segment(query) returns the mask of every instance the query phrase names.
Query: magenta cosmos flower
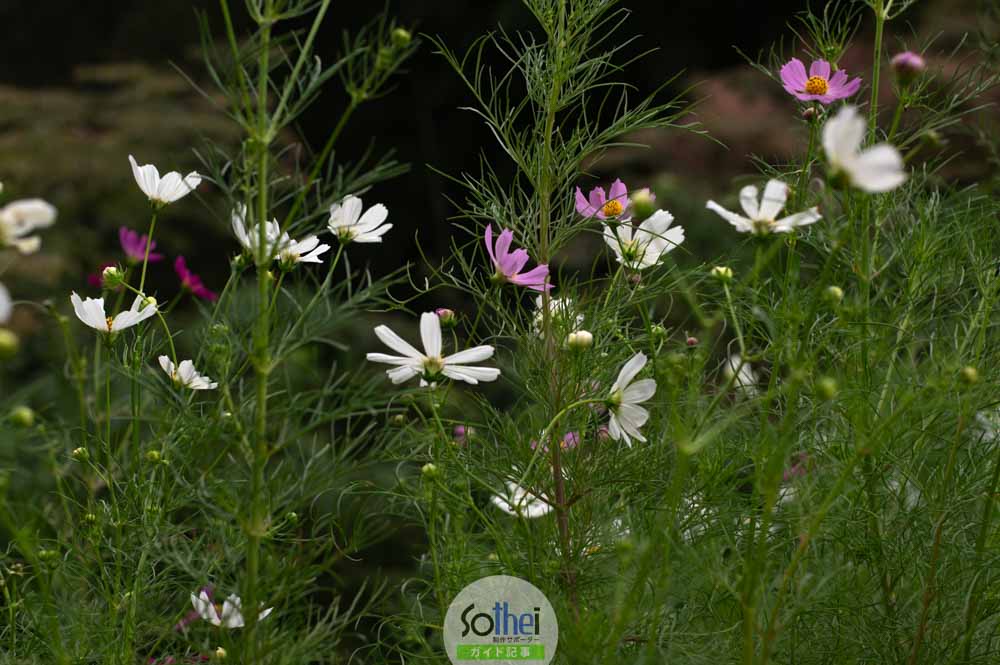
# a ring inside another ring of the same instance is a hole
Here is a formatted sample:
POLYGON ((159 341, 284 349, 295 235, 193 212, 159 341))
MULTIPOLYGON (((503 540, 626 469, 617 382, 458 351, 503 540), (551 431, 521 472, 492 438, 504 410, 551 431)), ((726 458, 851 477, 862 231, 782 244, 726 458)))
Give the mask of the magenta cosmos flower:
POLYGON ((194 296, 205 300, 214 302, 218 299, 218 295, 214 292, 205 287, 200 277, 188 269, 184 256, 178 256, 175 261, 174 268, 183 289, 188 291, 194 296))
POLYGON ((619 179, 615 179, 607 193, 600 187, 596 187, 590 192, 589 197, 585 197, 578 186, 576 190, 576 209, 579 214, 585 217, 596 217, 602 220, 620 217, 631 204, 626 185, 619 179))
POLYGON ((844 99, 857 93, 861 84, 860 77, 849 81, 845 70, 839 70, 831 76, 831 66, 826 60, 813 61, 807 75, 804 63, 795 57, 781 68, 780 73, 784 89, 790 94, 802 101, 818 101, 823 104, 829 104, 837 100, 844 99))
POLYGON ((510 252, 510 246, 513 240, 513 233, 510 229, 503 230, 494 245, 492 227, 490 223, 485 230, 485 242, 488 253, 496 269, 495 278, 537 291, 547 291, 553 287, 547 283, 549 272, 548 264, 540 264, 528 272, 520 273, 529 259, 527 250, 520 248, 510 252))
MULTIPOLYGON (((130 263, 142 263, 146 257, 147 243, 150 241, 146 235, 141 236, 135 231, 123 226, 119 230, 119 237, 122 248, 130 263)), ((156 241, 149 243, 149 250, 148 263, 155 263, 163 260, 164 256, 153 251, 156 247, 156 241)))

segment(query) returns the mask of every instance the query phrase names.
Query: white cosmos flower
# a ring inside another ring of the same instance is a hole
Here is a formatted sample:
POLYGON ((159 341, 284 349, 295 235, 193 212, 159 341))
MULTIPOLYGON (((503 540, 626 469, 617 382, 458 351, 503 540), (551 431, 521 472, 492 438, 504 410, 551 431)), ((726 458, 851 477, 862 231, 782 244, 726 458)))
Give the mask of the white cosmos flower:
POLYGON ((470 348, 442 358, 442 337, 439 317, 431 311, 421 314, 420 329, 424 352, 420 352, 383 324, 375 328, 374 332, 382 342, 402 355, 396 356, 380 353, 367 353, 367 360, 397 366, 386 372, 393 383, 398 384, 418 376, 422 377, 421 385, 438 381, 442 376, 472 384, 494 381, 499 377, 500 370, 496 368, 474 367, 466 365, 490 359, 494 353, 494 347, 486 345, 470 348))
POLYGON ((56 209, 50 204, 38 198, 13 201, 0 209, 0 248, 7 247, 13 247, 23 254, 30 254, 36 252, 40 246, 40 238, 29 234, 35 230, 50 227, 54 222, 57 215, 56 209))
POLYGON ((610 391, 608 406, 610 418, 607 432, 616 440, 624 439, 626 444, 630 446, 632 437, 644 443, 646 440, 639 430, 648 420, 649 412, 639 404, 651 398, 656 390, 656 383, 654 379, 633 380, 648 362, 645 353, 639 352, 632 357, 622 368, 610 391))
POLYGON ((331 248, 329 244, 321 244, 317 236, 310 236, 301 241, 290 240, 288 244, 281 250, 278 257, 280 261, 288 265, 292 265, 298 263, 320 263, 323 261, 319 257, 331 248))
POLYGON ((0 324, 4 324, 8 322, 11 316, 13 308, 13 303, 8 290, 1 282, 0 285, 0 324))
POLYGON ((392 224, 383 224, 388 217, 388 209, 382 204, 377 204, 371 207, 362 215, 363 201, 358 197, 349 194, 342 202, 333 205, 330 209, 330 216, 328 226, 329 230, 343 242, 378 243, 382 241, 381 236, 392 228, 392 224))
POLYGON ((772 178, 766 185, 762 198, 758 198, 758 187, 751 185, 743 187, 740 192, 740 203, 746 216, 739 215, 728 210, 711 200, 706 203, 706 207, 716 213, 735 227, 738 232, 750 232, 760 235, 771 233, 788 233, 797 227, 809 225, 822 218, 816 207, 778 219, 778 215, 784 207, 787 199, 788 184, 772 178))
POLYGON ((137 295, 130 309, 121 312, 112 318, 106 314, 104 307, 104 298, 87 298, 83 301, 74 291, 71 295, 71 300, 77 317, 85 324, 101 332, 108 333, 114 333, 135 325, 155 315, 157 311, 155 300, 137 295))
POLYGON ((618 262, 633 270, 641 270, 657 264, 663 256, 681 244, 685 238, 683 227, 670 227, 675 218, 666 210, 657 210, 635 229, 629 220, 624 220, 613 228, 607 224, 603 225, 603 234, 606 242, 616 254, 618 262))
POLYGON ((506 495, 496 494, 491 497, 492 503, 502 511, 511 515, 531 519, 544 516, 552 510, 552 506, 534 495, 513 481, 506 481, 506 495))
POLYGON ((198 187, 202 179, 198 172, 191 172, 186 177, 177 172, 170 172, 161 177, 157 168, 150 164, 139 166, 133 156, 129 154, 129 159, 136 182, 141 190, 154 204, 163 205, 169 204, 182 198, 198 187))
POLYGON ((844 106, 835 116, 827 121, 823 129, 823 145, 827 159, 835 175, 842 174, 855 187, 869 193, 887 192, 901 185, 906 179, 903 160, 897 149, 888 143, 882 143, 863 150, 861 148, 867 129, 867 123, 854 106, 844 106))
MULTIPOLYGON (((247 207, 241 203, 231 212, 231 223, 234 234, 242 247, 256 257, 259 240, 259 229, 258 225, 247 226, 246 221, 247 207)), ((276 219, 265 223, 265 237, 267 245, 268 253, 279 253, 283 251, 293 242, 286 233, 281 233, 280 226, 276 219)))
POLYGON ((738 392, 747 397, 755 397, 758 393, 758 378, 756 374, 749 363, 745 362, 739 354, 733 354, 727 360, 723 370, 724 375, 727 380, 731 380, 738 392))
POLYGON ((217 388, 218 383, 213 381, 208 377, 201 374, 195 370, 192 360, 184 360, 175 368, 173 361, 167 355, 162 355, 158 357, 159 364, 166 374, 176 383, 194 390, 207 390, 217 388))
MULTIPOLYGON (((240 597, 234 594, 230 595, 224 602, 220 608, 213 603, 206 591, 202 590, 199 595, 191 594, 192 605, 201 618, 216 626, 227 628, 240 628, 245 625, 244 618, 242 614, 241 601, 240 597)), ((260 611, 258 620, 264 620, 274 609, 268 608, 260 611)))

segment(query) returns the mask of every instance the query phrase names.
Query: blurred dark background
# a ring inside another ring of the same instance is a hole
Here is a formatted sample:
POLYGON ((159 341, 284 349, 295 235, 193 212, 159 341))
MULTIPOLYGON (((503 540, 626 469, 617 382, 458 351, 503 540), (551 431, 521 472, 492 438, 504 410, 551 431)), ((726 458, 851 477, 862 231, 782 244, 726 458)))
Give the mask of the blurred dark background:
MULTIPOLYGON (((177 71, 208 85, 200 53, 197 11, 205 12, 217 38, 222 32, 215 0, 110 0, 81 3, 75 0, 0 0, 0 22, 8 28, 0 46, 0 175, 6 199, 43 196, 61 210, 57 226, 43 233, 43 251, 17 261, 2 278, 17 298, 63 297, 72 288, 87 292, 85 276, 104 262, 120 260, 116 229, 123 225, 142 231, 148 222, 146 203, 133 182, 126 155, 168 171, 199 168, 194 151, 208 140, 231 145, 239 138, 236 127, 177 71)), ((634 188, 650 184, 687 229, 694 255, 704 261, 721 252, 719 222, 702 209, 705 198, 731 192, 733 177, 754 172, 751 155, 781 162, 803 146, 802 126, 793 122, 796 106, 778 85, 748 67, 738 50, 754 56, 783 39, 786 54, 799 49, 786 25, 807 6, 805 1, 729 2, 630 0, 621 4, 633 13, 622 34, 643 35, 626 53, 656 50, 626 71, 639 93, 649 93, 667 79, 683 71, 669 95, 696 84, 690 98, 702 100, 695 117, 719 143, 679 131, 652 132, 637 138, 651 147, 610 153, 594 169, 600 176, 624 175, 634 188)), ((502 163, 494 140, 473 114, 459 110, 471 97, 427 41, 396 81, 394 92, 355 113, 339 144, 338 154, 349 159, 373 146, 376 154, 393 151, 396 159, 413 165, 409 173, 375 188, 365 199, 385 202, 395 227, 384 247, 356 251, 358 261, 377 258, 376 273, 419 259, 411 239, 418 230, 421 242, 433 256, 446 250, 451 208, 446 197, 462 193, 427 166, 452 174, 477 170, 479 150, 502 163)), ((182 253, 211 288, 220 289, 228 272, 228 259, 235 251, 224 201, 205 185, 197 194, 170 208, 157 231, 160 248, 171 257, 182 253)), ((458 52, 499 23, 510 31, 535 29, 534 20, 520 1, 466 2, 447 0, 397 0, 387 5, 400 24, 440 37, 458 52)), ((966 31, 976 31, 977 0, 924 0, 889 31, 886 43, 890 53, 904 43, 918 49, 934 35, 931 66, 950 67, 932 56, 952 49, 966 31)), ((343 37, 373 18, 380 4, 334 3, 317 45, 324 60, 331 63, 342 49, 343 37)), ((300 123, 300 139, 315 147, 322 144, 346 103, 343 91, 334 81, 300 123)), ((849 72, 867 72, 872 60, 868 24, 864 24, 842 64, 849 72)), ((167 262, 152 267, 153 288, 170 297, 177 290, 173 272, 167 262)), ((36 310, 21 307, 13 324, 22 334, 44 325, 36 310)), ((984 159, 956 161, 956 177, 975 178, 984 159)), ((891 109, 891 89, 885 83, 883 108, 891 109)), ((232 2, 237 18, 243 22, 241 2, 232 2)))

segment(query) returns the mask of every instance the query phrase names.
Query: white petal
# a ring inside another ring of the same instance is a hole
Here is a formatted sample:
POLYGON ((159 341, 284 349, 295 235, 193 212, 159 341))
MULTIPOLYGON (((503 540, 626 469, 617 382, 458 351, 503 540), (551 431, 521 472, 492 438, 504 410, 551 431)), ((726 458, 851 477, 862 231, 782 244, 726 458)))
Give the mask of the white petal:
POLYGON ((626 363, 622 368, 610 391, 612 394, 627 387, 633 379, 646 364, 647 358, 644 353, 638 352, 631 358, 626 363))
POLYGON ((241 601, 239 597, 235 595, 230 595, 224 602, 221 617, 221 626, 228 628, 239 628, 244 626, 244 619, 241 612, 241 601))
POLYGON ((388 326, 380 325, 374 329, 376 336, 387 346, 393 350, 410 358, 421 359, 425 356, 391 330, 388 326))
POLYGON ((866 122, 858 113, 856 107, 848 105, 843 107, 835 116, 826 122, 823 129, 823 146, 829 162, 836 167, 843 166, 845 161, 850 161, 857 153, 863 140, 866 129, 866 122))
POLYGON ((0 282, 0 325, 8 322, 12 313, 13 305, 9 292, 4 285, 0 282))
POLYGON ((460 380, 474 385, 480 382, 490 382, 496 380, 500 374, 500 370, 496 368, 491 368, 455 365, 446 365, 441 372, 446 376, 454 380, 460 380))
POLYGON ((739 195, 741 207, 749 218, 754 219, 758 217, 759 209, 758 197, 759 191, 757 187, 753 185, 747 185, 741 189, 739 195))
POLYGON ((772 178, 766 185, 764 193, 762 197, 758 215, 758 219, 770 221, 774 220, 784 207, 787 200, 788 186, 783 182, 772 178))
POLYGON ((393 384, 399 384, 404 382, 421 374, 421 368, 412 365, 408 365, 395 368, 391 370, 387 370, 386 374, 390 379, 393 384))
POLYGON ((379 226, 387 219, 388 211, 386 207, 382 204, 376 204, 367 210, 361 217, 356 224, 357 228, 360 233, 367 233, 379 226))
POLYGON ((400 366, 403 365, 409 365, 414 366, 416 362, 412 357, 396 356, 380 353, 369 353, 365 355, 368 361, 400 366))
POLYGON ((215 607, 204 590, 197 596, 191 593, 191 599, 193 607, 202 619, 208 621, 214 625, 219 626, 221 621, 215 607))
POLYGON ((483 345, 461 351, 444 358, 445 364, 465 364, 479 362, 488 359, 494 355, 494 347, 487 345, 483 345))
POLYGON ((166 374, 172 378, 173 378, 174 368, 173 362, 171 361, 169 357, 165 355, 158 356, 158 361, 161 367, 166 374))
POLYGON ((809 225, 817 221, 822 217, 817 208, 813 207, 808 210, 788 216, 775 222, 774 232, 788 232, 797 227, 809 225))
POLYGON ((657 386, 655 379, 644 379, 631 384, 624 390, 622 399, 624 404, 634 404, 643 402, 651 398, 655 393, 657 386))
POLYGON ((426 312, 421 315, 420 325, 421 337, 425 352, 426 357, 436 358, 440 357, 442 348, 442 336, 439 317, 434 312, 426 312))
POLYGON ((714 212, 734 226, 737 231, 746 233, 752 231, 752 225, 750 220, 726 209, 715 202, 710 200, 706 203, 706 207, 714 212))
POLYGON ((103 299, 97 299, 87 298, 84 302, 74 291, 71 295, 71 302, 74 308, 74 312, 80 321, 89 326, 103 332, 108 332, 104 311, 104 303, 103 299))
POLYGON ((864 151, 845 167, 850 175, 852 183, 858 188, 870 193, 886 192, 896 188, 906 180, 903 160, 896 148, 888 144, 882 143, 864 151))

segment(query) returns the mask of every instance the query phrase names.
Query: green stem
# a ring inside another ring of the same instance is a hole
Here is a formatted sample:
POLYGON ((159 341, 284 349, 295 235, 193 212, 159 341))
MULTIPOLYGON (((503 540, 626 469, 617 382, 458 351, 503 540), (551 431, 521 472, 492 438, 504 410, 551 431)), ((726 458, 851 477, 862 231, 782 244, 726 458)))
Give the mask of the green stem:
POLYGON ((141 273, 139 292, 143 294, 149 256, 158 215, 155 207, 154 209, 148 233, 141 273))
POLYGON ((870 132, 873 138, 877 126, 878 104, 878 96, 880 84, 880 74, 884 26, 886 19, 886 11, 884 5, 884 0, 877 0, 874 7, 876 24, 873 52, 873 62, 869 119, 870 132))

